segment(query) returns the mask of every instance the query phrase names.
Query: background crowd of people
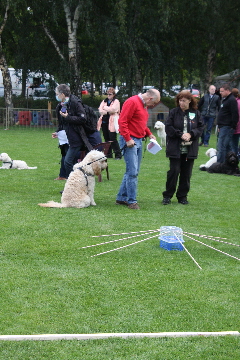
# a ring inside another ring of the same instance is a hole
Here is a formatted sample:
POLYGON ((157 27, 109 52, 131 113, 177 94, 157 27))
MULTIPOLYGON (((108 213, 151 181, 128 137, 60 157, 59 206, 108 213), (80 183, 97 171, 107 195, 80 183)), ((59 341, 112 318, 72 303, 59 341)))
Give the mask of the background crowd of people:
MULTIPOLYGON (((101 129, 105 142, 112 141, 107 155, 108 159, 114 157, 119 160, 123 157, 126 164, 126 169, 116 199, 116 205, 124 205, 131 209, 140 209, 137 199, 138 176, 142 157, 142 140, 147 137, 156 139, 147 126, 148 118, 148 107, 154 108, 160 101, 160 92, 155 89, 150 89, 145 93, 132 96, 125 101, 121 109, 113 87, 108 87, 107 98, 102 101, 98 109, 100 115, 96 129, 90 132, 85 126, 87 116, 81 100, 71 94, 70 89, 67 85, 62 84, 56 87, 56 98, 59 103, 56 109, 58 121, 58 130, 52 134, 52 138, 58 138, 62 157, 59 175, 55 180, 66 180, 80 156, 81 151, 89 151, 95 146, 102 142, 100 131, 101 129)), ((238 155, 239 151, 240 123, 240 94, 237 88, 232 89, 229 84, 222 84, 218 94, 215 85, 210 85, 208 92, 198 102, 188 89, 180 91, 176 96, 176 107, 171 110, 165 124, 167 138, 166 155, 169 159, 169 169, 167 173, 166 188, 162 193, 163 197, 162 204, 169 205, 175 192, 179 204, 188 205, 187 197, 190 189, 190 183, 194 161, 198 155, 198 146, 208 147, 214 123, 217 129, 217 162, 224 163, 226 155, 230 149, 238 155)))

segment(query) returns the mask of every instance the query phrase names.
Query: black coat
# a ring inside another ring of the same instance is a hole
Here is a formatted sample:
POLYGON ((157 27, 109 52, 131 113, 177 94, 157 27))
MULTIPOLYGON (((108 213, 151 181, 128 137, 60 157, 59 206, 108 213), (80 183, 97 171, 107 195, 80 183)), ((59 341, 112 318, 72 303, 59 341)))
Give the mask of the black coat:
POLYGON ((187 114, 187 132, 191 134, 191 138, 192 144, 189 146, 187 146, 188 151, 187 156, 190 159, 196 159, 198 155, 198 139, 202 134, 204 126, 201 114, 198 110, 190 109, 184 112, 182 111, 180 107, 170 110, 168 118, 165 125, 165 130, 167 135, 166 154, 167 157, 176 158, 180 158, 181 153, 180 150, 180 145, 182 141, 181 136, 183 135, 184 121, 184 115, 187 114))
POLYGON ((231 92, 227 97, 222 100, 222 103, 218 114, 217 121, 218 127, 220 128, 224 126, 229 126, 235 130, 238 122, 238 107, 236 99, 231 92))
POLYGON ((93 149, 87 138, 85 131, 83 127, 86 121, 86 114, 83 106, 81 100, 74 95, 70 94, 69 101, 66 105, 68 116, 65 118, 60 115, 60 111, 62 107, 60 103, 57 105, 56 110, 59 125, 57 131, 65 129, 69 144, 72 147, 76 147, 80 146, 82 147, 86 146, 89 150, 93 149))

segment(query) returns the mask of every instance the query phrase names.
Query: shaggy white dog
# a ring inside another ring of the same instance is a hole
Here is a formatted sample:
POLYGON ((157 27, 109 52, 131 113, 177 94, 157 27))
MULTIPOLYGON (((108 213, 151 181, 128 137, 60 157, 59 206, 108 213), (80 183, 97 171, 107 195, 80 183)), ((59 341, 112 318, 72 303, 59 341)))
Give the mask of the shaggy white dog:
POLYGON ((7 153, 1 153, 0 156, 0 161, 2 161, 2 167, 0 167, 0 169, 20 169, 18 170, 27 169, 37 169, 37 167, 29 167, 25 161, 17 160, 12 160, 7 153))
POLYGON ((217 162, 217 150, 213 148, 209 148, 206 152, 206 154, 209 158, 210 156, 210 160, 208 160, 206 164, 204 164, 200 165, 199 169, 203 171, 204 171, 208 168, 214 163, 217 162))
POLYGON ((166 146, 166 139, 165 124, 162 122, 161 121, 157 121, 154 126, 154 127, 157 131, 157 134, 160 139, 160 145, 162 146, 166 146))
POLYGON ((85 157, 81 162, 74 165, 73 170, 70 174, 66 182, 62 195, 61 199, 61 203, 50 201, 47 203, 43 203, 37 204, 43 207, 65 208, 68 207, 81 208, 88 207, 91 205, 96 205, 94 198, 95 176, 100 175, 102 170, 106 169, 107 165, 107 160, 103 152, 96 150, 91 150, 85 157))

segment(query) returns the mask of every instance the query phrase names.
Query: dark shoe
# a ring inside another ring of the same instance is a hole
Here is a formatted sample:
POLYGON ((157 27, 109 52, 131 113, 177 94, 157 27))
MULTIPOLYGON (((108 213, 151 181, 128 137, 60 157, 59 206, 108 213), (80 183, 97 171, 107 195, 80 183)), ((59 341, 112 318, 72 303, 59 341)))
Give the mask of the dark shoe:
POLYGON ((171 199, 168 197, 164 197, 162 201, 163 206, 164 205, 167 205, 171 203, 171 199))
POLYGON ((128 203, 126 201, 122 201, 116 200, 116 203, 114 204, 119 205, 124 205, 128 206, 128 203))
POLYGON ((186 205, 190 203, 186 200, 188 199, 178 199, 178 203, 185 205, 186 205))
POLYGON ((137 203, 132 203, 128 205, 128 208, 131 209, 137 209, 135 210, 140 209, 139 205, 137 203))
POLYGON ((120 159, 122 158, 119 157, 115 158, 115 160, 122 160, 120 159))
POLYGON ((202 146, 203 144, 203 142, 201 142, 197 145, 202 146))

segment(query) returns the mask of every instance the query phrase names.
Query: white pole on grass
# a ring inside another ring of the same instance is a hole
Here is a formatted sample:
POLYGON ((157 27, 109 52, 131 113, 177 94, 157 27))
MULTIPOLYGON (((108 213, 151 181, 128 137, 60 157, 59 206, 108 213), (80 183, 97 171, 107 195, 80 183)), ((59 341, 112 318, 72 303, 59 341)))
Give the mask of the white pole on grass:
POLYGON ((240 334, 238 331, 231 331, 209 332, 202 332, 170 332, 148 333, 106 333, 84 334, 49 334, 27 335, 0 335, 0 341, 24 341, 31 340, 35 341, 54 340, 93 340, 97 339, 120 338, 124 338, 122 339, 131 338, 151 338, 174 337, 196 337, 202 336, 200 337, 221 336, 239 336, 240 334))
POLYGON ((148 235, 152 233, 153 232, 149 232, 145 233, 136 235, 123 238, 112 240, 105 242, 94 244, 82 247, 79 249, 89 248, 102 245, 116 242, 124 240, 133 238, 138 237, 140 237, 144 235, 148 235))
POLYGON ((133 243, 120 247, 113 249, 100 253, 93 255, 90 257, 94 257, 105 254, 118 250, 128 247, 147 240, 158 236, 159 235, 155 235, 150 237, 149 237, 145 239, 137 241, 133 243))
POLYGON ((203 270, 202 269, 201 267, 190 253, 185 246, 180 240, 177 235, 177 234, 174 233, 174 234, 179 242, 183 247, 187 253, 191 258, 194 262, 199 268, 199 269, 203 270))
POLYGON ((237 260, 240 261, 240 259, 227 253, 217 249, 198 240, 195 239, 187 235, 184 235, 191 239, 203 245, 205 245, 205 246, 217 251, 228 256, 237 260))

